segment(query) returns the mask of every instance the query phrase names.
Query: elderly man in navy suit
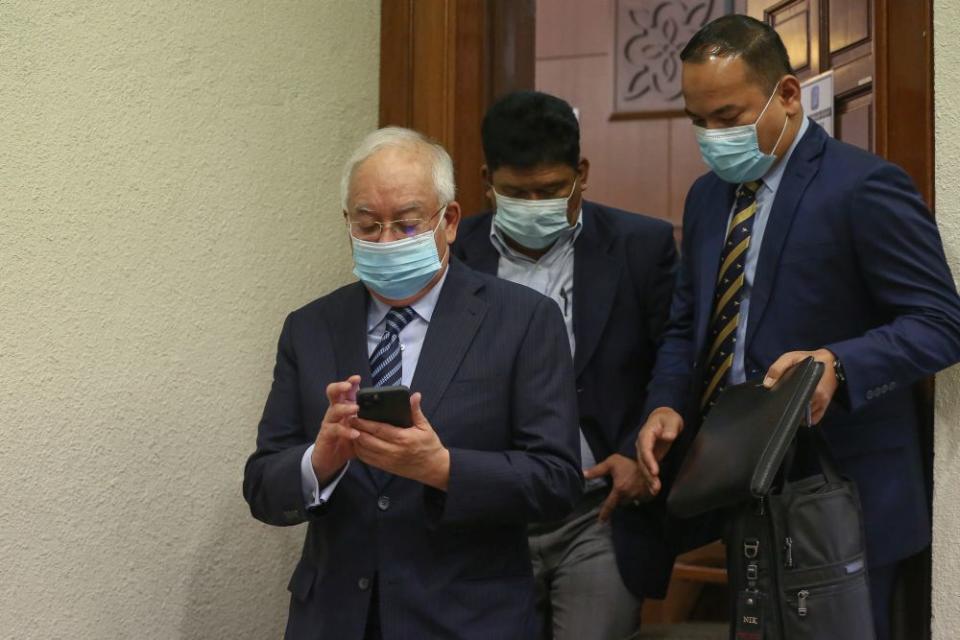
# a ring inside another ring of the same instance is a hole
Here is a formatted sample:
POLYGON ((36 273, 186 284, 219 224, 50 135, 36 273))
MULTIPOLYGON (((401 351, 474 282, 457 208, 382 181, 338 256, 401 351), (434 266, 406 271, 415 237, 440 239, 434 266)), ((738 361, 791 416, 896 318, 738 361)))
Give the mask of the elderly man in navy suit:
POLYGON ((687 112, 694 125, 703 158, 713 171, 698 179, 688 194, 683 223, 682 261, 668 326, 646 402, 649 415, 638 440, 638 455, 651 492, 660 493, 678 459, 663 459, 682 431, 680 454, 723 388, 753 378, 771 385, 789 368, 810 355, 825 364, 825 371, 812 400, 813 420, 819 423, 844 473, 856 481, 862 499, 874 616, 879 639, 888 638, 890 601, 899 563, 930 544, 930 525, 918 437, 918 411, 911 384, 960 360, 960 304, 935 222, 905 171, 874 155, 830 138, 823 129, 803 116, 798 79, 792 74, 785 46, 771 26, 744 16, 729 15, 704 26, 684 49, 682 87, 687 112))
POLYGON ((259 427, 256 450, 246 465, 243 490, 255 518, 280 527, 309 522, 303 553, 290 581, 291 598, 286 637, 295 639, 532 638, 539 632, 530 556, 526 536, 528 522, 561 518, 569 512, 581 493, 574 376, 562 315, 552 301, 527 288, 474 272, 448 255, 460 221, 449 154, 417 133, 387 127, 368 136, 347 164, 343 176, 344 238, 350 240, 358 283, 347 285, 289 314, 281 332, 273 383, 259 427), (411 428, 358 419, 357 387, 402 385, 410 387, 411 428))
POLYGON ((538 588, 538 602, 547 637, 556 640, 616 640, 632 636, 638 627, 640 600, 646 595, 662 595, 668 574, 661 569, 668 559, 656 535, 658 521, 633 501, 644 492, 635 457, 635 439, 642 421, 643 391, 650 378, 659 337, 669 309, 676 259, 673 229, 670 223, 584 200, 589 177, 589 161, 581 156, 579 124, 570 104, 554 96, 538 92, 517 92, 500 99, 486 114, 481 131, 486 162, 481 172, 496 210, 464 220, 453 252, 471 267, 532 288, 552 298, 563 313, 576 372, 581 454, 587 480, 585 495, 568 518, 530 527, 530 542, 538 588))

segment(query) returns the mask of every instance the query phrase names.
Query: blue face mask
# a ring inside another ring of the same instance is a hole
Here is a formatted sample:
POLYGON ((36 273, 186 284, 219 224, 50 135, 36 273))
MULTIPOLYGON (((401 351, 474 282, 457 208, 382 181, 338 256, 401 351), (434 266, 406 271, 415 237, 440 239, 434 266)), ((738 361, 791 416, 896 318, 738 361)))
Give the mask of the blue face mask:
POLYGON ((384 298, 391 300, 401 300, 412 297, 421 291, 441 269, 442 262, 438 254, 435 239, 436 230, 442 226, 442 220, 433 231, 427 232, 405 239, 384 243, 361 240, 351 236, 355 266, 353 272, 366 286, 384 298))
POLYGON ((531 200, 507 197, 494 191, 496 203, 496 214, 493 221, 496 227, 502 232, 524 247, 535 250, 544 249, 553 243, 570 225, 567 216, 569 200, 576 191, 576 178, 569 196, 562 198, 531 200))
MULTIPOLYGON (((776 161, 776 156, 772 154, 765 154, 760 150, 757 129, 757 125, 777 93, 778 84, 754 124, 721 129, 710 129, 694 126, 697 139, 703 159, 718 177, 727 182, 737 184, 760 179, 766 174, 776 161)), ((779 137, 772 150, 775 151, 785 133, 789 119, 786 119, 779 137)))

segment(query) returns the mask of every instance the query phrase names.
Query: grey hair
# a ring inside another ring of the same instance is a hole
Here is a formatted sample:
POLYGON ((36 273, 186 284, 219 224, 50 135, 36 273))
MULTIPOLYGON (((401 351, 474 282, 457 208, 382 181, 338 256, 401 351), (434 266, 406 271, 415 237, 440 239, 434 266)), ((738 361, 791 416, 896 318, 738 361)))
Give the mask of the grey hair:
POLYGON ((343 211, 347 211, 350 183, 358 166, 381 149, 388 148, 425 149, 432 161, 431 173, 436 194, 441 205, 447 205, 455 199, 455 183, 452 159, 443 147, 417 131, 400 127, 391 126, 379 129, 367 135, 360 143, 344 166, 341 181, 341 203, 343 211))

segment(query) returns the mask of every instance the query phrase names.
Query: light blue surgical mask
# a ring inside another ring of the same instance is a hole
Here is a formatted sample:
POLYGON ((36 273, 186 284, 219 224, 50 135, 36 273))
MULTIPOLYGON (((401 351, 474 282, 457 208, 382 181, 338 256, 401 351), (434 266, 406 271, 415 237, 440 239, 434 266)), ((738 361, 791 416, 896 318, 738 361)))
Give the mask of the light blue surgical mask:
MULTIPOLYGON (((757 180, 763 177, 778 159, 772 154, 766 154, 760 151, 757 126, 777 92, 779 82, 754 124, 720 129, 708 129, 696 126, 694 128, 703 159, 718 177, 727 182, 737 184, 757 180)), ((786 130, 789 119, 787 118, 772 151, 776 150, 786 130)))
POLYGON ((443 217, 435 229, 409 238, 384 243, 361 240, 351 235, 354 264, 353 274, 369 288, 384 298, 391 300, 401 300, 412 297, 421 291, 441 269, 442 261, 438 254, 435 238, 436 231, 443 225, 443 217))
POLYGON ((494 191, 496 205, 495 226, 502 232, 524 247, 536 250, 543 249, 555 242, 560 235, 570 227, 567 215, 569 202, 576 190, 576 178, 571 192, 567 197, 536 200, 531 200, 507 197, 494 191))

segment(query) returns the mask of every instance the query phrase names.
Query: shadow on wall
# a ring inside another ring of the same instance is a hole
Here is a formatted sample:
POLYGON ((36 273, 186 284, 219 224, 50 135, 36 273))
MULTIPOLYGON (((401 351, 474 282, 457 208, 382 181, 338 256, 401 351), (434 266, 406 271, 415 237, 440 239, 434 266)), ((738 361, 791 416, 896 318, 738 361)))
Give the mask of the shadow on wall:
POLYGON ((189 640, 207 640, 218 638, 261 640, 265 638, 282 638, 285 626, 289 596, 286 586, 299 556, 306 525, 284 528, 270 527, 254 520, 241 496, 238 482, 236 497, 213 503, 219 505, 216 517, 210 519, 218 525, 195 550, 195 560, 187 588, 187 597, 179 637, 189 640))

